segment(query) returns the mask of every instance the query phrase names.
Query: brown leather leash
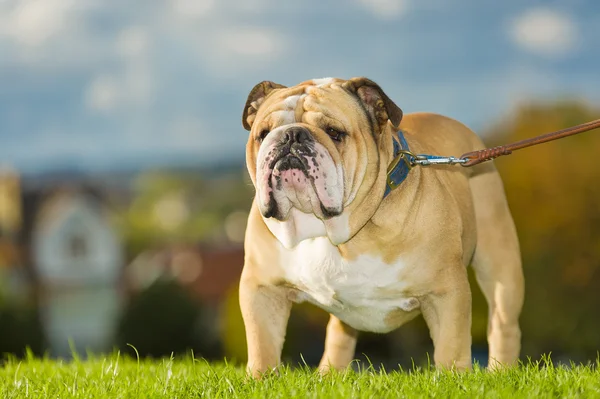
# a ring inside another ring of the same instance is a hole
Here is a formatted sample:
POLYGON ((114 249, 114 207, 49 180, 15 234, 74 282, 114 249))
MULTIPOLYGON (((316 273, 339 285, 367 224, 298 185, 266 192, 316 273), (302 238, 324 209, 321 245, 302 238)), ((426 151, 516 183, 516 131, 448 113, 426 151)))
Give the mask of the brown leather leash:
POLYGON ((461 157, 432 155, 428 154, 415 154, 410 151, 408 143, 401 129, 397 133, 397 140, 393 140, 394 148, 394 158, 388 167, 387 176, 387 184, 384 197, 401 184, 407 177, 411 168, 417 165, 421 166, 438 165, 452 165, 459 164, 466 167, 473 166, 493 159, 504 155, 508 155, 517 150, 595 129, 600 128, 600 119, 599 119, 561 130, 541 135, 509 144, 465 153, 461 157))
POLYGON ((483 162, 488 161, 503 155, 508 155, 517 150, 528 147, 544 143, 595 129, 600 128, 600 119, 592 121, 557 131, 522 140, 514 143, 480 150, 466 153, 459 158, 463 162, 456 162, 466 167, 473 166, 483 162))

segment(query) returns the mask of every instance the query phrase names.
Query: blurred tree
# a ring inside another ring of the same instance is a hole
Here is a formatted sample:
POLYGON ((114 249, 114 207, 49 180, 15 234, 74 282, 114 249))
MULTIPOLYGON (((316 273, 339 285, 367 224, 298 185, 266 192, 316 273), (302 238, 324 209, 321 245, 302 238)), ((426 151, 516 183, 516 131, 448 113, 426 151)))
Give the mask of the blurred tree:
POLYGON ((41 356, 45 348, 45 339, 38 309, 34 307, 21 304, 22 305, 4 302, 0 306, 0 345, 0 354, 3 355, 9 354, 20 357, 26 355, 27 349, 36 355, 41 356))
POLYGON ((4 269, 0 275, 0 356, 9 355, 20 357, 24 356, 29 352, 39 356, 46 350, 46 339, 41 319, 40 310, 30 294, 28 288, 20 286, 20 291, 18 297, 8 289, 8 284, 15 282, 7 279, 8 275, 4 269))
POLYGON ((202 179, 197 173, 151 172, 139 176, 134 185, 134 197, 130 206, 116 220, 125 238, 129 252, 134 255, 151 246, 177 243, 218 242, 226 239, 224 224, 226 217, 234 211, 250 209, 253 192, 252 186, 245 181, 243 170, 236 173, 223 174, 211 179, 202 179))
POLYGON ((235 284, 228 292, 224 304, 221 310, 221 333, 223 341, 224 354, 228 360, 237 363, 245 363, 247 360, 247 349, 244 324, 239 304, 239 286, 235 284))
MULTIPOLYGON (((574 359, 595 359, 600 348, 600 319, 597 312, 600 307, 600 185, 600 131, 596 130, 520 151, 495 161, 504 181, 509 203, 520 237, 526 281, 526 300, 522 316, 523 340, 523 355, 537 356, 544 351, 565 354, 574 359)), ((600 118, 600 111, 578 101, 565 100, 551 103, 535 103, 523 104, 490 130, 489 134, 494 140, 488 145, 505 144, 600 118)), ((481 326, 481 316, 485 314, 485 302, 477 301, 475 326, 481 326)), ((478 329, 479 336, 486 334, 478 329)))
POLYGON ((203 307, 188 295, 178 282, 167 280, 159 280, 134 297, 124 311, 118 327, 116 343, 120 350, 134 356, 133 349, 127 345, 133 345, 141 356, 159 357, 168 356, 172 353, 181 354, 189 350, 193 350, 196 357, 219 358, 222 352, 220 342, 214 342, 213 326, 209 325, 210 321, 203 319, 203 307))

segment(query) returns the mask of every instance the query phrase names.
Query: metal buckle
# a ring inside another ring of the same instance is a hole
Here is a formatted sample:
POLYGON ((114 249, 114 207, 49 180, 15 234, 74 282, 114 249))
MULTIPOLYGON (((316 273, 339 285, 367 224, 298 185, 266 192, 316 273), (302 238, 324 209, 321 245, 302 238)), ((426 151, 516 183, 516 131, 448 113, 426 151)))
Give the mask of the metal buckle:
POLYGON ((421 155, 415 156, 414 164, 422 166, 437 165, 448 165, 461 164, 465 164, 467 160, 460 158, 456 158, 452 156, 448 157, 430 157, 421 155))
POLYGON ((397 156, 393 159, 391 164, 388 166, 386 183, 391 190, 393 190, 398 187, 402 183, 396 183, 391 179, 391 174, 396 168, 402 159, 405 162, 410 171, 415 164, 407 158, 411 157, 413 159, 417 158, 413 153, 407 150, 400 150, 397 156))
POLYGON ((388 187, 392 190, 396 189, 400 184, 395 184, 397 183, 393 182, 389 174, 388 174, 387 178, 387 182, 386 183, 388 187))

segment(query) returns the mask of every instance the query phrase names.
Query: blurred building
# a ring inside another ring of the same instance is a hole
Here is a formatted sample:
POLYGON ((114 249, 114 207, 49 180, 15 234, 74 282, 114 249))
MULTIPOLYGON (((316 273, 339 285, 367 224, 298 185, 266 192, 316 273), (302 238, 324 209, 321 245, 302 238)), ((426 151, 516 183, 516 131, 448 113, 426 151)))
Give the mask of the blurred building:
POLYGON ((71 345, 80 353, 86 350, 99 351, 109 349, 120 307, 120 296, 118 288, 119 276, 124 263, 122 243, 110 219, 110 210, 101 193, 89 187, 60 187, 42 195, 31 192, 24 202, 27 206, 25 213, 30 220, 27 227, 25 247, 28 251, 27 258, 36 282, 43 323, 51 351, 54 355, 67 356, 71 351, 71 345))
MULTIPOLYGON (((193 335, 206 343, 221 341, 223 308, 237 286, 243 265, 243 239, 248 215, 237 202, 223 207, 222 197, 227 196, 242 201, 230 192, 230 187, 238 188, 237 180, 220 179, 220 190, 211 184, 211 194, 216 200, 203 198, 204 208, 200 209, 178 190, 161 194, 155 204, 140 214, 140 220, 151 220, 156 223, 157 241, 148 240, 138 247, 126 247, 125 236, 130 238, 125 211, 138 199, 132 189, 134 180, 133 176, 103 178, 59 173, 23 177, 9 168, 0 169, 0 295, 5 294, 15 304, 20 299, 36 309, 35 319, 40 321, 46 341, 45 346, 51 355, 69 357, 74 349, 80 354, 109 350, 120 341, 120 323, 131 316, 129 304, 156 292, 148 289, 158 280, 174 282, 178 289, 162 293, 174 304, 182 291, 186 305, 199 309, 197 318, 179 310, 168 311, 193 321, 193 335), (206 214, 210 231, 203 240, 193 236, 177 236, 177 229, 195 217, 200 221, 206 214), (203 241, 202 245, 179 243, 203 241), (209 221, 216 214, 221 222, 209 221)), ((165 323, 165 314, 152 307, 151 316, 165 323)), ((172 339, 164 344, 167 351, 173 344, 172 339)))
POLYGON ((118 289, 119 279, 125 262, 122 242, 111 220, 111 211, 104 194, 99 190, 81 184, 53 182, 50 186, 24 183, 16 172, 6 168, 0 170, 0 276, 4 295, 13 300, 24 299, 37 304, 49 352, 56 356, 70 356, 72 348, 83 354, 88 349, 95 351, 110 349, 114 330, 121 304, 121 296, 118 289))

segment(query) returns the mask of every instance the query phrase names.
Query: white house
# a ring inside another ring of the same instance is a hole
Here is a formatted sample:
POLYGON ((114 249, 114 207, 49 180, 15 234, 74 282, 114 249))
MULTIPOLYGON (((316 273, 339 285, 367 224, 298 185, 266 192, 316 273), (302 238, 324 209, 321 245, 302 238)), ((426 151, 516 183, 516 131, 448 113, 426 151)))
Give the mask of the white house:
POLYGON ((40 289, 40 304, 43 324, 52 355, 69 357, 73 348, 83 355, 87 349, 96 352, 109 349, 121 305, 121 297, 118 287, 118 281, 124 260, 123 250, 120 238, 111 224, 109 212, 102 198, 90 190, 69 188, 59 190, 41 201, 38 207, 31 231, 30 258, 40 289))

